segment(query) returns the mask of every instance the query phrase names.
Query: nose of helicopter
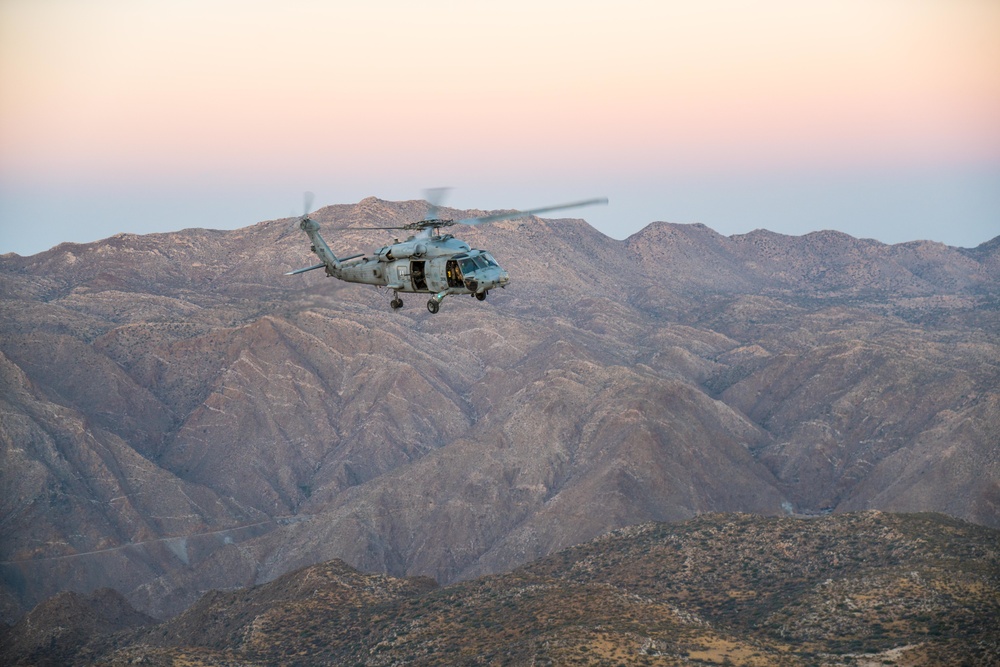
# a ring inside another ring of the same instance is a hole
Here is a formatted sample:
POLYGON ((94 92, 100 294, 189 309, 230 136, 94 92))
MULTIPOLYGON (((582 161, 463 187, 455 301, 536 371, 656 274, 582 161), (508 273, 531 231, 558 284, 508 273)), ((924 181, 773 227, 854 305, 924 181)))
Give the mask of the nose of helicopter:
POLYGON ((504 287, 509 281, 509 276, 508 272, 497 266, 486 269, 480 269, 467 276, 465 282, 466 288, 475 293, 485 292, 496 287, 504 287))

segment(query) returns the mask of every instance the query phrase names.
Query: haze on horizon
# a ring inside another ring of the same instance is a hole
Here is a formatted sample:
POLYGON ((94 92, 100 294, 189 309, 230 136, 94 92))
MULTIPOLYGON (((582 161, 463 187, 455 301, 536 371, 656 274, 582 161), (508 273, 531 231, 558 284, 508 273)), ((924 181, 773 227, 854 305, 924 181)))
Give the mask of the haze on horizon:
POLYGON ((369 195, 396 200, 421 198, 423 187, 454 186, 446 204, 459 208, 524 208, 607 195, 611 206, 567 212, 620 239, 656 220, 703 223, 726 235, 763 227, 790 235, 830 228, 891 243, 925 238, 968 248, 1000 234, 1000 4, 990 0, 872 0, 652 2, 639 0, 514 0, 477 2, 374 0, 359 2, 192 0, 4 0, 0 5, 0 251, 33 254, 64 241, 91 241, 120 232, 144 233, 194 227, 233 228, 299 213, 302 190, 316 191, 316 206, 355 202, 369 195))

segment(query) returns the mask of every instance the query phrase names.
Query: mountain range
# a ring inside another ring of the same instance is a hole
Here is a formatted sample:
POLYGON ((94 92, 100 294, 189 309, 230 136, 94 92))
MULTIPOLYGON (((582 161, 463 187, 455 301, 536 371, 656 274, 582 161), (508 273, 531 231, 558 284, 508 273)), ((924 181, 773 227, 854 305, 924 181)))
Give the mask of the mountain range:
MULTIPOLYGON (((354 569, 396 577, 430 577, 442 585, 503 572, 627 525, 685 520, 711 511, 807 516, 875 509, 896 512, 934 511, 1000 528, 1000 237, 969 250, 921 240, 892 246, 831 231, 791 237, 760 230, 727 238, 704 226, 656 222, 625 240, 610 239, 581 220, 529 218, 472 228, 460 235, 474 247, 488 249, 511 274, 511 284, 482 301, 452 297, 432 316, 416 294, 394 313, 386 291, 285 272, 314 262, 295 220, 275 220, 232 231, 188 230, 168 234, 120 235, 91 244, 63 244, 32 257, 0 256, 0 613, 8 624, 54 594, 115 589, 141 614, 165 620, 188 608, 208 590, 260 585, 304 567, 339 559, 354 569)), ((371 252, 392 238, 360 228, 421 220, 427 204, 368 199, 353 205, 327 206, 312 215, 337 253, 371 252)), ((444 210, 457 219, 484 212, 444 210)))

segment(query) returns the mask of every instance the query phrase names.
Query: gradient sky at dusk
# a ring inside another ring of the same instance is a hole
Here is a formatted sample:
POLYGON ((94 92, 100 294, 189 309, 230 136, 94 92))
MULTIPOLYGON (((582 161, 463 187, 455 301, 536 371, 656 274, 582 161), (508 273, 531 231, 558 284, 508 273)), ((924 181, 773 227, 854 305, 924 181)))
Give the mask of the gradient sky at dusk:
POLYGON ((460 208, 528 208, 595 196, 609 196, 610 206, 568 212, 621 239, 655 220, 704 223, 726 235, 762 227, 792 235, 830 228, 891 243, 926 238, 969 248, 1000 234, 1000 3, 995 0, 505 0, 501 1, 393 0, 0 0, 0 252, 36 253, 63 241, 91 241, 120 232, 170 231, 187 227, 233 228, 299 213, 302 190, 315 191, 317 206, 355 202, 369 195, 391 200, 420 198, 425 187, 453 186, 447 204, 460 208))

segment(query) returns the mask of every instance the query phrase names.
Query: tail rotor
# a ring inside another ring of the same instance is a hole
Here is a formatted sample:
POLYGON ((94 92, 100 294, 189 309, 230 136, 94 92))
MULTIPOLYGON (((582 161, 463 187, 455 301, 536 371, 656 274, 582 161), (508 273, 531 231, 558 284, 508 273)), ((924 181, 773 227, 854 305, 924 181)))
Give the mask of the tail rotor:
POLYGON ((303 215, 297 216, 293 213, 291 217, 291 221, 287 228, 284 229, 275 240, 276 243, 280 242, 295 230, 300 229, 305 230, 307 224, 312 223, 309 214, 312 209, 315 194, 310 191, 303 192, 303 215))
POLYGON ((309 219, 308 216, 312 208, 313 201, 315 196, 313 192, 309 191, 305 191, 303 194, 303 213, 299 219, 300 224, 309 219))

